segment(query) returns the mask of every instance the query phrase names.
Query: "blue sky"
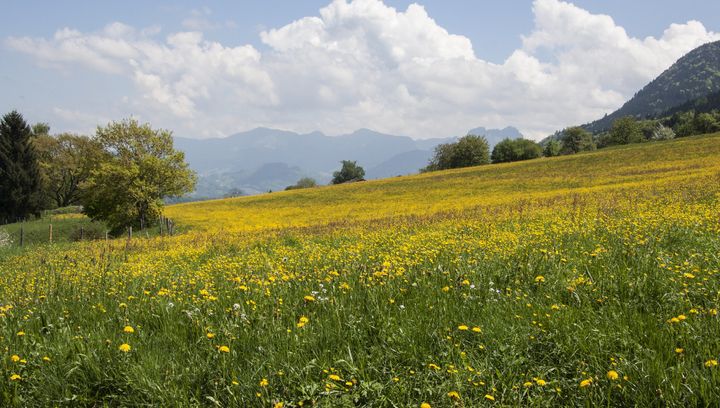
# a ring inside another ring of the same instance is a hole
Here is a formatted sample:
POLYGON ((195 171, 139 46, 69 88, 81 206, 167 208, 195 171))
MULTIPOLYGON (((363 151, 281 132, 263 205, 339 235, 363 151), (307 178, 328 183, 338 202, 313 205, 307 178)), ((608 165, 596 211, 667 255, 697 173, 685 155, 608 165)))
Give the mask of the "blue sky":
POLYGON ((556 0, 516 1, 419 1, 422 13, 410 1, 348 0, 329 8, 330 0, 253 2, 127 1, 9 2, 0 18, 0 110, 20 109, 31 121, 48 121, 55 131, 91 132, 96 124, 132 115, 190 137, 218 137, 261 125, 300 131, 320 130, 333 135, 361 127, 422 138, 453 135, 474 127, 518 126, 526 135, 536 138, 561 127, 587 121, 616 107, 680 56, 720 32, 720 1, 576 1, 569 3, 556 0), (621 56, 603 73, 596 62, 616 53, 621 56), (201 33, 201 37, 181 36, 172 43, 168 37, 185 32, 201 33), (102 46, 112 39, 121 52, 102 46), (333 9, 324 16, 318 11, 323 8, 333 9), (57 33, 65 28, 72 30, 58 37, 57 33), (584 69, 592 75, 577 74, 584 69), (559 106, 548 110, 548 103, 559 106))

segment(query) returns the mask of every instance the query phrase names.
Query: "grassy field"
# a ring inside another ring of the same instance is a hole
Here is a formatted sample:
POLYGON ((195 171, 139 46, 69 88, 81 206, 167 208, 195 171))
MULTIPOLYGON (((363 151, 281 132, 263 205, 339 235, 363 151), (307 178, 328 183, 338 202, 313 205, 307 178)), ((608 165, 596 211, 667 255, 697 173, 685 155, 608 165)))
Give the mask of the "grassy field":
POLYGON ((52 224, 52 240, 56 243, 63 243, 79 241, 81 239, 99 239, 104 238, 106 228, 102 223, 94 222, 79 212, 77 208, 68 207, 68 208, 48 212, 38 219, 25 222, 0 225, 0 230, 4 231, 9 234, 10 242, 5 249, 0 247, 0 251, 12 249, 17 250, 21 242, 25 245, 30 246, 50 243, 50 228, 52 224), (21 228, 23 237, 21 241, 21 228))
POLYGON ((720 134, 598 151, 594 153, 249 197, 178 205, 167 208, 166 214, 190 231, 178 236, 37 246, 0 260, 0 341, 4 349, 0 395, 4 406, 252 406, 265 407, 334 406, 461 407, 490 406, 714 406, 720 399, 720 321, 720 134))

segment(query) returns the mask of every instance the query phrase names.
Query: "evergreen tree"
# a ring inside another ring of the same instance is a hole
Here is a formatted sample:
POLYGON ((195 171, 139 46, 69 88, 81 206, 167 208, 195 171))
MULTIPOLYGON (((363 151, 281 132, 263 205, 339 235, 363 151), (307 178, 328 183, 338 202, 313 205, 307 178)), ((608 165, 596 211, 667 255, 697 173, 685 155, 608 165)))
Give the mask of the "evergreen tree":
POLYGON ((16 111, 12 111, 4 116, 0 122, 0 219, 4 220, 13 221, 32 215, 38 215, 42 207, 42 180, 36 153, 31 138, 32 132, 30 126, 26 123, 21 114, 16 111))

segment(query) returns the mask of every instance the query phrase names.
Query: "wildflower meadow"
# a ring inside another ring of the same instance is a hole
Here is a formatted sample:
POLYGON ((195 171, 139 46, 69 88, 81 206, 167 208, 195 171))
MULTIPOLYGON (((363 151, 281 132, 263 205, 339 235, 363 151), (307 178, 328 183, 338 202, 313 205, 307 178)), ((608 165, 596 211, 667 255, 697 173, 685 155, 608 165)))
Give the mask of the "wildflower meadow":
POLYGON ((3 406, 149 406, 332 407, 355 406, 404 407, 549 406, 715 406, 720 399, 720 134, 605 149, 597 152, 334 186, 170 206, 164 212, 178 224, 178 235, 42 244, 0 253, 0 401, 3 406))

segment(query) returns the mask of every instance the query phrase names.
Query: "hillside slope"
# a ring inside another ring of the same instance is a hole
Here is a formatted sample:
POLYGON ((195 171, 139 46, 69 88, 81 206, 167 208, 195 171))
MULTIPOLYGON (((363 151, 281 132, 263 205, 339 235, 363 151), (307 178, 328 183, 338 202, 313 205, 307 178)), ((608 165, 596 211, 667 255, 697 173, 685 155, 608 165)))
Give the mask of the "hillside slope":
POLYGON ((589 131, 596 133, 609 129, 613 121, 624 116, 633 116, 641 118, 656 116, 688 101, 699 98, 720 90, 720 41, 705 44, 693 50, 681 58, 668 69, 638 92, 618 110, 584 126, 589 131))
POLYGON ((546 199, 551 197, 596 189, 629 188, 650 188, 654 183, 720 169, 720 134, 680 139, 671 141, 631 145, 584 154, 429 173, 419 175, 247 197, 174 205, 166 208, 166 214, 180 223, 200 229, 252 230, 293 226, 319 225, 340 222, 464 210, 480 206, 499 206, 524 200, 546 199))

